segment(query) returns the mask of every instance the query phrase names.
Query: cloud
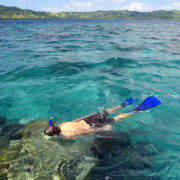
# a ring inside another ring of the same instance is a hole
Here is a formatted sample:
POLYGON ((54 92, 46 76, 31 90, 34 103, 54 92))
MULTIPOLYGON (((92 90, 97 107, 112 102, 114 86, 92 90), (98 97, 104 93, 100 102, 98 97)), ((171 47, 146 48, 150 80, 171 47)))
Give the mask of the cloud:
POLYGON ((80 8, 82 7, 85 8, 83 7, 88 8, 92 6, 93 5, 89 2, 82 2, 72 1, 71 4, 75 7, 80 7, 80 8))
POLYGON ((70 3, 64 4, 61 8, 55 7, 45 7, 41 8, 41 11, 54 12, 52 13, 65 12, 72 12, 73 10, 73 12, 77 11, 75 12, 80 11, 92 11, 92 4, 89 2, 84 2, 76 1, 72 0, 70 3))
POLYGON ((170 5, 166 6, 162 6, 160 9, 168 10, 172 10, 177 9, 175 10, 180 10, 180 1, 178 0, 170 0, 170 5))
POLYGON ((17 0, 21 3, 28 4, 32 4, 32 0, 17 0))
POLYGON ((125 0, 111 0, 116 3, 121 3, 125 2, 125 0))
POLYGON ((137 11, 151 11, 152 9, 146 5, 147 4, 136 2, 138 3, 133 3, 129 5, 121 7, 122 10, 137 11))
POLYGON ((61 11, 67 12, 70 11, 91 11, 92 9, 92 4, 89 2, 84 2, 76 1, 72 0, 70 3, 66 4, 65 5, 61 7, 61 11))
POLYGON ((173 8, 177 8, 180 9, 180 1, 178 0, 171 0, 171 5, 173 8))

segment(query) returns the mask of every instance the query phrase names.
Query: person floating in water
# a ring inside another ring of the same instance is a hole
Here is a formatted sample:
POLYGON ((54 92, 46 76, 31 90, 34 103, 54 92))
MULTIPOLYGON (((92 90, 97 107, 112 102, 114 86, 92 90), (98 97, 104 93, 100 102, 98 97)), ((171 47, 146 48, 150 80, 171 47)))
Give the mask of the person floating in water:
POLYGON ((92 115, 81 117, 70 122, 64 122, 56 126, 52 124, 52 116, 49 123, 49 125, 44 131, 45 134, 49 136, 55 136, 62 135, 66 137, 71 137, 82 134, 93 133, 101 131, 107 131, 111 129, 111 123, 115 121, 120 121, 125 118, 136 113, 156 106, 161 104, 161 102, 156 98, 157 97, 151 96, 146 99, 136 108, 131 112, 123 114, 118 115, 113 118, 106 118, 110 115, 117 110, 133 103, 133 100, 134 99, 130 98, 125 101, 120 105, 110 108, 105 110, 104 113, 97 113, 92 115))

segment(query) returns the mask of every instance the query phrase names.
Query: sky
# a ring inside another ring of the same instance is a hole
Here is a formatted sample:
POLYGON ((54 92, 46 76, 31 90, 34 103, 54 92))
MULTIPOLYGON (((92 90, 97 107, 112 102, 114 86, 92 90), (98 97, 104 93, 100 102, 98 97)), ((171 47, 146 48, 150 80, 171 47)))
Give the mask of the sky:
POLYGON ((11 6, 15 6, 24 9, 29 9, 38 11, 59 12, 68 12, 85 11, 108 10, 122 10, 141 11, 145 11, 166 10, 180 10, 180 0, 0 0, 0 5, 11 6))

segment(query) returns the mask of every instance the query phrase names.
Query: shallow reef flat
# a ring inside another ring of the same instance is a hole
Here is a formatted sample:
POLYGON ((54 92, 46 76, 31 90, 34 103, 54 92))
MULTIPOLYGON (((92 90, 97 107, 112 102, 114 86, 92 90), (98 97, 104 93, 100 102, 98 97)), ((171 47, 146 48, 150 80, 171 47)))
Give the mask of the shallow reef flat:
POLYGON ((47 121, 43 120, 38 120, 29 123, 25 126, 17 124, 11 124, 15 128, 10 128, 10 124, 2 127, 2 132, 6 131, 1 137, 0 144, 1 142, 0 163, 0 177, 13 180, 24 180, 24 178, 29 180, 33 179, 66 179, 64 180, 75 179, 79 180, 88 179, 94 179, 105 178, 109 172, 117 172, 124 176, 128 176, 130 172, 132 176, 139 175, 143 176, 147 175, 147 171, 152 168, 152 165, 154 160, 153 155, 157 152, 145 142, 132 143, 129 136, 125 133, 107 132, 102 132, 97 134, 93 137, 86 137, 90 140, 66 139, 60 137, 49 139, 44 138, 43 131, 45 126, 47 126, 47 121))
POLYGON ((68 145, 64 144, 64 140, 52 141, 54 140, 48 140, 43 137, 41 132, 41 128, 47 125, 47 121, 40 120, 28 124, 24 127, 9 137, 4 137, 4 141, 1 137, 1 141, 8 142, 8 144, 4 142, 4 146, 0 154, 0 177, 7 179, 14 179, 18 180, 29 179, 84 179, 95 164, 92 156, 88 156, 88 144, 81 144, 81 146, 73 140, 68 140, 68 145))

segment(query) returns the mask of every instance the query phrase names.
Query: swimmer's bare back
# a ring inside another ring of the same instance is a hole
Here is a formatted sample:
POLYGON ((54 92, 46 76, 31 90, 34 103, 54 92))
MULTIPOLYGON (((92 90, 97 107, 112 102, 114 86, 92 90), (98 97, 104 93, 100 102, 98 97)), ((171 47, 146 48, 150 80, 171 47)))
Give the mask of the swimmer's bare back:
POLYGON ((94 133, 95 131, 96 130, 92 128, 83 120, 76 122, 65 122, 58 125, 58 127, 59 127, 61 131, 60 130, 60 134, 66 137, 70 137, 82 134, 89 133, 94 133))
POLYGON ((115 118, 108 119, 107 116, 113 113, 117 110, 126 106, 119 105, 105 110, 104 113, 97 113, 93 115, 87 116, 82 117, 69 122, 64 122, 56 126, 50 124, 45 130, 44 132, 46 135, 53 136, 62 135, 68 138, 78 135, 82 134, 93 133, 101 131, 106 131, 111 130, 111 123, 115 121, 119 121, 136 113, 156 106, 161 104, 161 103, 158 99, 153 96, 151 96, 146 99, 136 108, 131 112, 129 113, 120 114, 114 117, 115 118))

